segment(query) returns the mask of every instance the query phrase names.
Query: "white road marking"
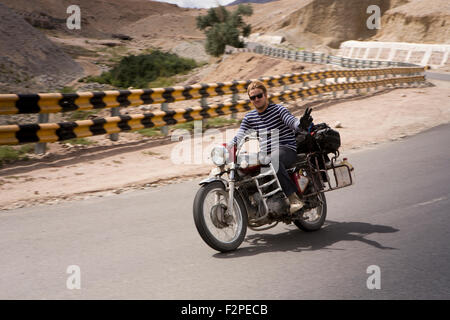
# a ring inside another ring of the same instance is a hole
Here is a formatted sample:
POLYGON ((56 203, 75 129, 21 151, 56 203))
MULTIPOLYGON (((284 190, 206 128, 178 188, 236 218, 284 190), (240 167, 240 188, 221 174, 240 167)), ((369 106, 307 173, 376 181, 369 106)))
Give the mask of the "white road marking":
POLYGON ((431 204, 444 200, 448 199, 448 197, 444 197, 446 196, 442 197, 430 200, 430 201, 423 202, 413 205, 413 207, 424 206, 430 204, 431 204))

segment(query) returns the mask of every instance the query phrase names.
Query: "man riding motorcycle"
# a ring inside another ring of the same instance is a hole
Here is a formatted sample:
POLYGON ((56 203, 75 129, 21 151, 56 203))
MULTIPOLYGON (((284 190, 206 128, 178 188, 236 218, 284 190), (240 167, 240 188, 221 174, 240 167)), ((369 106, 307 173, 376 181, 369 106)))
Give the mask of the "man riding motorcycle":
POLYGON ((300 200, 296 192, 297 187, 290 178, 286 169, 291 167, 296 162, 297 148, 295 133, 302 130, 307 130, 312 123, 313 119, 310 115, 311 109, 307 108, 303 116, 299 119, 295 118, 285 107, 277 104, 270 103, 267 94, 267 89, 263 83, 259 81, 253 81, 248 87, 247 92, 252 103, 255 109, 247 113, 242 121, 238 132, 231 142, 227 146, 228 149, 239 143, 248 130, 254 130, 258 133, 259 137, 267 137, 260 140, 260 148, 267 153, 271 157, 272 161, 277 160, 279 165, 276 173, 282 189, 289 200, 290 204, 289 212, 292 214, 298 211, 304 206, 304 202, 300 200), (273 146, 270 135, 266 134, 274 129, 278 130, 279 143, 273 146))

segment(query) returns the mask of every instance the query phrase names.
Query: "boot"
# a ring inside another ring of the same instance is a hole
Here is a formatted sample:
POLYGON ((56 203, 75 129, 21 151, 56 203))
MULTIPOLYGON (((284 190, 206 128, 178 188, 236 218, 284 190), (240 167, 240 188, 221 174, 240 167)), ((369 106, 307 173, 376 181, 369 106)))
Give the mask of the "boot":
POLYGON ((288 197, 290 204, 290 214, 292 214, 301 209, 304 205, 304 204, 299 198, 295 192, 288 197))

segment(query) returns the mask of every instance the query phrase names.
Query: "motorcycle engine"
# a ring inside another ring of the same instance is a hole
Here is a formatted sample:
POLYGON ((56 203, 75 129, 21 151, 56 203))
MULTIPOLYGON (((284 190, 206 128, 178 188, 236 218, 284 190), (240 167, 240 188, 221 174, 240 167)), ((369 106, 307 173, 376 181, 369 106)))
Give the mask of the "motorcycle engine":
MULTIPOLYGON (((289 204, 286 199, 284 195, 280 192, 266 199, 267 206, 272 217, 276 217, 280 216, 288 212, 289 208, 289 204)), ((267 214, 262 197, 259 193, 255 193, 252 197, 255 202, 258 209, 256 215, 257 217, 261 217, 267 214)))

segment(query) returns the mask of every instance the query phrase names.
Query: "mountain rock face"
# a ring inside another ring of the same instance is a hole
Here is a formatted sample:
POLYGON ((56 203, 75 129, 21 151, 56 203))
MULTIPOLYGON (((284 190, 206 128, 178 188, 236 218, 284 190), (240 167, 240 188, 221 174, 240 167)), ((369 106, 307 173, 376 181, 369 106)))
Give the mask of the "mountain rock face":
POLYGON ((56 45, 49 40, 45 35, 28 23, 20 16, 2 4, 0 4, 0 93, 6 93, 9 84, 23 85, 25 92, 27 86, 35 87, 39 88, 39 83, 49 86, 61 84, 73 80, 82 75, 83 69, 56 45))
POLYGON ((384 14, 381 20, 381 28, 374 38, 381 41, 413 42, 422 43, 437 43, 450 44, 450 1, 446 0, 435 0, 427 1, 415 0, 400 6, 396 7, 389 10, 384 14))
POLYGON ((342 1, 334 0, 281 0, 254 6, 254 14, 249 19, 253 27, 251 31, 284 36, 292 44, 305 47, 312 47, 320 45, 326 45, 333 48, 338 48, 341 42, 349 40, 370 40, 445 43, 450 42, 448 22, 450 15, 450 2, 446 0, 348 0, 342 1), (366 11, 370 5, 376 5, 380 8, 381 18, 381 29, 368 29, 367 20, 374 13, 366 11))

